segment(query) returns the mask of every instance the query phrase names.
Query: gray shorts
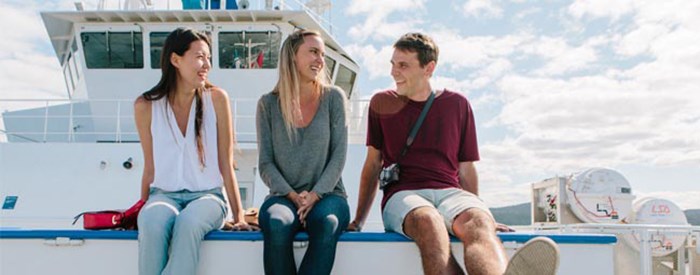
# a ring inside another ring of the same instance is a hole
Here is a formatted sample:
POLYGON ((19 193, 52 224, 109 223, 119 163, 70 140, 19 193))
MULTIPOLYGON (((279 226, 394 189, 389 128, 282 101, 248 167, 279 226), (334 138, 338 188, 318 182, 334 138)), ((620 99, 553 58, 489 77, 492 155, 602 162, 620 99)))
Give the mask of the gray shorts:
POLYGON ((486 205, 480 198, 473 194, 462 189, 454 188, 448 188, 446 189, 430 189, 408 190, 397 192, 387 201, 382 214, 384 225, 386 231, 392 231, 400 233, 408 237, 403 230, 403 224, 405 216, 415 208, 426 206, 435 208, 441 215, 450 234, 454 235, 452 227, 455 218, 463 212, 471 208, 477 208, 483 210, 493 218, 492 214, 486 205))

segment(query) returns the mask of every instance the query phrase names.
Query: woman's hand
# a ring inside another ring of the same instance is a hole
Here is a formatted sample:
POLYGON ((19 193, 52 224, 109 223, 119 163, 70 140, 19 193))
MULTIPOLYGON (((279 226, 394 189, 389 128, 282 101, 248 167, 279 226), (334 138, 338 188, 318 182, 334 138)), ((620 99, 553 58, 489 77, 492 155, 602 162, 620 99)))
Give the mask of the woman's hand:
POLYGON ((249 225, 249 224, 244 221, 235 222, 233 221, 226 221, 224 228, 225 230, 240 231, 257 231, 261 230, 258 227, 249 225))
POLYGON ((299 196, 301 204, 297 211, 301 223, 305 228, 306 224, 306 218, 308 214, 316 203, 320 201, 320 197, 314 192, 309 192, 303 191, 299 196))
POLYGON ((297 209, 301 208, 302 200, 303 197, 308 193, 307 191, 303 191, 302 193, 291 192, 286 195, 286 198, 292 202, 293 202, 295 206, 297 209))

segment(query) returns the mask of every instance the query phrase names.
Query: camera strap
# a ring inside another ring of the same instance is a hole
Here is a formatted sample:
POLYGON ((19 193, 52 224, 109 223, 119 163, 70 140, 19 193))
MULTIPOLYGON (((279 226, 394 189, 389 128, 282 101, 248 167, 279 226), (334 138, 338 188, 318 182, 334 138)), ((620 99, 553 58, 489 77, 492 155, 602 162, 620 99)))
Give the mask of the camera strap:
POLYGON ((400 156, 397 160, 397 163, 399 163, 400 159, 406 154, 409 148, 412 144, 418 131, 426 117, 435 97, 435 92, 431 91, 431 93, 427 100, 426 104, 425 104, 419 117, 413 126, 410 132, 405 145, 401 152, 400 156))

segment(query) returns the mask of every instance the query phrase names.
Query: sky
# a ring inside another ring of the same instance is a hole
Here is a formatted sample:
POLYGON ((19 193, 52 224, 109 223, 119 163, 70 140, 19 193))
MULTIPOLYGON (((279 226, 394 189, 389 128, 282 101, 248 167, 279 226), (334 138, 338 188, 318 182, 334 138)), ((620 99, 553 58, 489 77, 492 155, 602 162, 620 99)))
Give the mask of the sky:
MULTIPOLYGON (((503 206, 530 201, 530 183, 557 176, 564 176, 593 167, 608 167, 621 172, 630 183, 636 198, 653 196, 672 200, 683 209, 700 208, 700 19, 700 1, 650 0, 529 1, 525 0, 358 0, 354 1, 332 1, 332 11, 326 13, 334 25, 334 35, 361 67, 355 92, 367 99, 374 93, 394 86, 390 73, 391 44, 402 34, 411 31, 425 32, 433 37, 440 48, 438 66, 432 81, 433 88, 446 88, 461 92, 469 99, 475 112, 481 158, 478 164, 481 197, 491 206, 503 206)), ((0 46, 0 99, 37 97, 42 98, 64 98, 66 94, 62 74, 39 16, 41 10, 74 10, 74 0, 3 0, 0 4, 0 28, 4 30, 4 39, 0 46)), ((94 7, 97 1, 85 1, 87 9, 94 7)), ((162 6, 165 0, 152 0, 162 6)))

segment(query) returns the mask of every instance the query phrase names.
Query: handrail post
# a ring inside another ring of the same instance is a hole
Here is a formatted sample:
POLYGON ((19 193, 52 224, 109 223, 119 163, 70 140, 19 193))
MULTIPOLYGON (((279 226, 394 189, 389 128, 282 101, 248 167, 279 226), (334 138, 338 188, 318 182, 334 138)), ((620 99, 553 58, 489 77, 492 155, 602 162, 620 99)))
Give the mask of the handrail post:
POLYGON ((69 112, 69 117, 68 115, 69 123, 68 142, 70 143, 73 138, 74 132, 75 131, 73 128, 73 102, 71 101, 69 101, 69 107, 70 105, 69 112))
POLYGON ((239 140, 238 134, 239 132, 237 128, 238 128, 239 121, 237 120, 239 119, 238 114, 238 101, 237 99, 233 99, 233 121, 232 119, 234 135, 234 141, 238 142, 239 140))
POLYGON ((677 250, 674 265, 674 271, 678 274, 689 274, 687 273, 686 272, 686 261, 687 257, 686 254, 686 250, 689 245, 689 243, 691 239, 691 235, 692 234, 688 233, 685 235, 686 239, 683 243, 677 250))
POLYGON ((49 102, 47 99, 45 102, 45 108, 44 123, 43 142, 46 143, 47 141, 48 122, 48 118, 49 102))
POLYGON ((651 240, 649 229, 636 229, 642 232, 639 232, 640 236, 640 275, 652 275, 652 263, 651 259, 652 255, 651 251, 650 238, 651 240))
POLYGON ((121 113, 121 100, 117 100, 117 113, 116 120, 117 118, 116 129, 117 127, 116 132, 115 142, 117 143, 121 143, 121 131, 120 127, 121 113))

